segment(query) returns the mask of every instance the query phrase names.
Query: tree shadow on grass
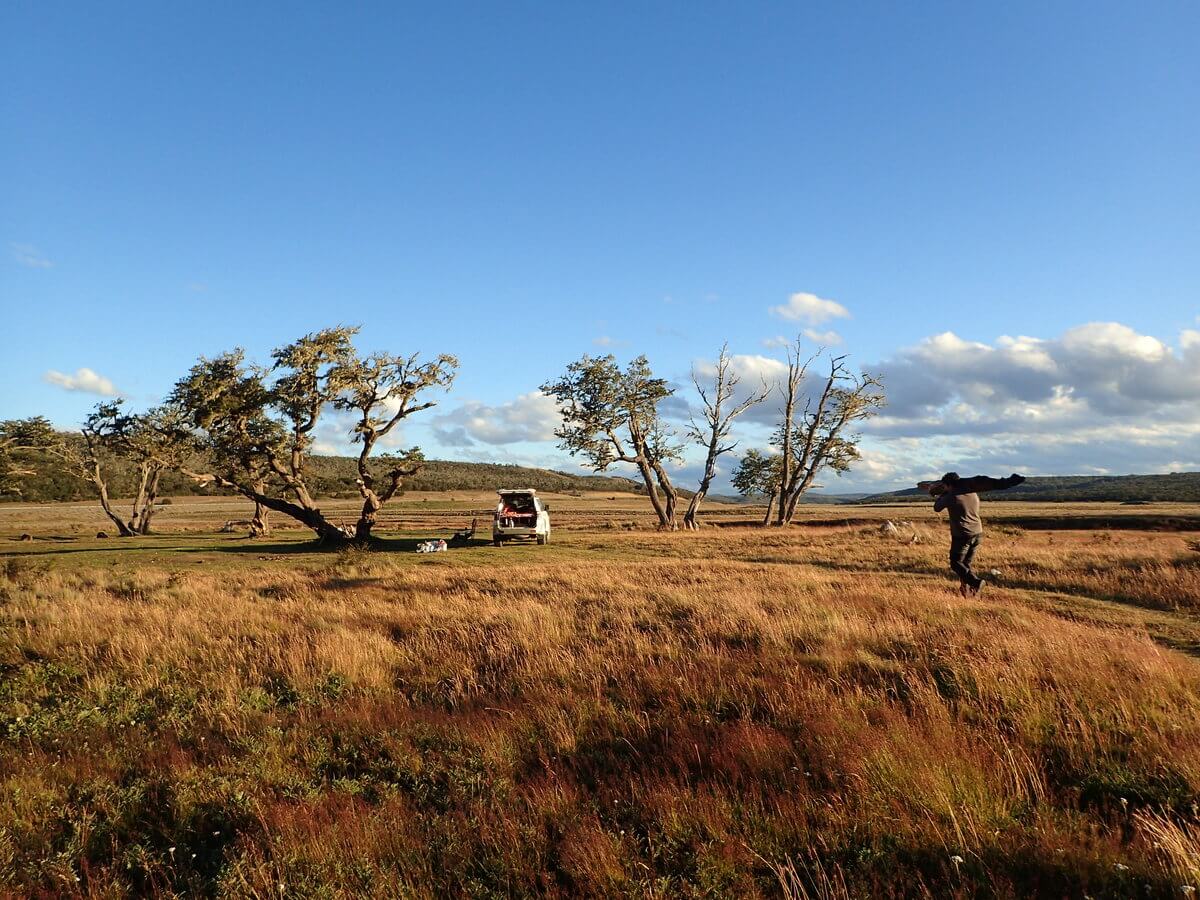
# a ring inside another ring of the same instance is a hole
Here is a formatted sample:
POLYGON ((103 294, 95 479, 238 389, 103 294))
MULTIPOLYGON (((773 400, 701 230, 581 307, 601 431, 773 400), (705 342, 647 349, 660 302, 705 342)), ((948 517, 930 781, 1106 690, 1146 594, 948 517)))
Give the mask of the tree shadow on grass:
POLYGON ((15 542, 22 543, 71 543, 78 542, 82 538, 78 535, 48 534, 43 534, 39 533, 30 540, 22 540, 19 538, 10 539, 15 542))
POLYGON ((119 538, 102 545, 91 543, 85 545, 51 549, 25 549, 0 551, 0 558, 50 559, 70 554, 94 554, 98 555, 158 553, 167 554, 248 553, 261 554, 300 554, 318 552, 322 549, 312 542, 269 543, 241 544, 234 546, 228 544, 197 545, 193 543, 179 544, 140 543, 137 538, 119 538))
MULTIPOLYGON (((316 541, 274 542, 240 542, 236 544, 196 547, 177 548, 180 552, 199 553, 225 553, 263 555, 286 555, 319 554, 335 556, 340 553, 358 551, 383 554, 416 552, 419 545, 437 537, 418 536, 414 537, 398 537, 374 538, 365 544, 348 543, 342 544, 316 541)), ((485 541, 474 541, 468 544, 458 545, 450 549, 462 549, 485 545, 485 541)))
MULTIPOLYGON (((318 555, 334 558, 340 553, 361 547, 354 544, 337 544, 312 540, 249 540, 242 537, 212 542, 189 540, 187 536, 179 536, 178 543, 173 542, 174 536, 162 536, 172 543, 144 542, 138 538, 115 538, 103 544, 72 542, 74 546, 60 546, 67 541, 57 540, 53 549, 46 548, 44 540, 41 547, 25 544, 0 551, 0 559, 39 559, 50 560, 71 554, 119 555, 158 554, 168 555, 177 554, 189 556, 219 554, 229 554, 262 557, 294 557, 318 555)), ((368 552, 382 554, 415 552, 419 544, 434 538, 428 536, 376 537, 363 548, 368 552)), ((485 546, 489 541, 477 539, 467 543, 453 546, 451 550, 467 549, 485 546)))

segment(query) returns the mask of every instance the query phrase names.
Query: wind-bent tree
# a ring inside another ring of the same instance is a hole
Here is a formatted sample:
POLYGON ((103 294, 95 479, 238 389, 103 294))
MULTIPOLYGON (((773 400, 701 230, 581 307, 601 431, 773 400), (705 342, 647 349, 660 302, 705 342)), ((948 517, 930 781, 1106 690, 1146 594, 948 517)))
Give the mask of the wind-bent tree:
POLYGON ((320 540, 342 542, 353 537, 368 539, 380 507, 398 491, 403 479, 418 469, 422 458, 416 447, 389 463, 386 472, 375 472, 369 458, 377 443, 407 416, 435 404, 416 400, 426 389, 449 386, 458 362, 447 355, 432 363, 420 364, 416 357, 358 356, 351 341, 358 328, 337 327, 310 334, 273 352, 270 370, 248 365, 241 349, 198 362, 176 386, 171 399, 183 409, 198 441, 214 461, 211 473, 192 473, 194 478, 232 488, 262 507, 282 513, 311 528, 320 540), (360 490, 364 498, 364 509, 352 532, 340 527, 322 513, 306 480, 314 430, 328 408, 353 409, 359 414, 353 436, 362 443, 359 462, 360 490))
POLYGON ((675 530, 678 495, 666 469, 666 463, 681 456, 682 448, 660 417, 658 405, 674 392, 664 379, 654 377, 646 357, 638 356, 622 371, 613 356, 595 357, 585 354, 580 360, 569 364, 563 376, 540 387, 541 391, 557 400, 563 422, 555 431, 560 447, 572 455, 582 457, 593 471, 603 472, 616 462, 632 463, 638 470, 662 530, 675 530))
POLYGON ((386 437, 404 418, 435 405, 435 401, 418 402, 417 398, 431 388, 447 388, 453 379, 459 362, 453 356, 443 355, 430 362, 420 363, 416 354, 408 357, 375 354, 343 367, 339 379, 344 390, 334 401, 335 407, 355 413, 354 440, 361 445, 357 460, 359 490, 364 502, 355 530, 355 540, 367 541, 376 522, 379 509, 396 494, 405 478, 416 474, 423 467, 424 458, 418 447, 382 457, 375 461, 383 465, 377 469, 371 465, 371 454, 379 440, 386 437))
POLYGON ((750 448, 743 456, 731 477, 732 486, 744 497, 766 497, 767 505, 762 523, 763 527, 770 523, 781 474, 781 456, 750 448))
POLYGON ((694 368, 692 374, 693 383, 704 407, 703 424, 692 418, 687 432, 692 441, 706 448, 706 457, 698 488, 689 502, 683 521, 684 529, 698 529, 698 511, 716 476, 719 457, 737 448, 737 441, 728 442, 733 422, 747 410, 764 401, 770 393, 765 382, 760 389, 739 402, 733 402, 740 377, 731 367, 728 345, 723 345, 717 360, 711 390, 702 385, 694 368))
POLYGON ((852 373, 845 364, 845 356, 829 358, 829 371, 820 390, 805 397, 799 416, 802 389, 809 366, 821 355, 821 351, 803 362, 799 358, 798 345, 788 353, 788 376, 779 387, 783 397, 782 418, 771 443, 780 449, 780 471, 774 494, 778 501, 775 524, 781 526, 791 523, 799 500, 812 485, 820 472, 829 469, 841 475, 861 456, 857 446, 861 435, 846 432, 847 425, 874 416, 885 403, 882 381, 877 377, 864 373, 852 373))
POLYGON ((73 476, 91 482, 97 492, 101 508, 122 537, 148 534, 156 510, 160 478, 165 471, 182 465, 190 449, 190 441, 176 410, 168 405, 154 408, 142 414, 126 413, 122 399, 98 404, 82 425, 79 438, 58 432, 43 418, 24 420, 18 423, 5 423, 5 434, 15 436, 18 448, 52 459, 73 476), (135 465, 138 477, 128 518, 119 515, 109 494, 107 464, 119 456, 135 465))
POLYGON ((241 349, 208 360, 202 358, 174 388, 170 401, 182 410, 197 447, 207 464, 203 472, 187 470, 187 474, 202 486, 216 484, 236 490, 256 504, 249 535, 257 537, 269 534, 269 506, 265 501, 273 489, 285 483, 275 476, 270 460, 291 460, 286 451, 286 433, 281 423, 267 415, 269 393, 263 384, 268 372, 246 365, 241 349))

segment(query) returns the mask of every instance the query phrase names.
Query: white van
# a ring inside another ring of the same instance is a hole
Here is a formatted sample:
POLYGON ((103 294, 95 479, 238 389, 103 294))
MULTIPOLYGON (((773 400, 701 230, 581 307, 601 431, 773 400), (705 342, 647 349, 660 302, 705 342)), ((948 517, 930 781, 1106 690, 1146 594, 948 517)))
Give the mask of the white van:
POLYGON ((500 498, 493 519, 492 537, 495 546, 501 546, 503 541, 518 538, 534 538, 539 545, 546 544, 550 536, 550 525, 549 510, 542 502, 533 489, 506 489, 497 491, 500 498))

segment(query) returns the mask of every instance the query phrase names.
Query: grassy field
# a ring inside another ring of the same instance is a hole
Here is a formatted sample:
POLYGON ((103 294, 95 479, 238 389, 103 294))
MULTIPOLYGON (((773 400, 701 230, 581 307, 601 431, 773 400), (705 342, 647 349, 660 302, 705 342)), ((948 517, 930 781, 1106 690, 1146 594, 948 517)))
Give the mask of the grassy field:
POLYGON ((242 502, 212 497, 164 506, 158 536, 96 540, 104 521, 90 505, 0 506, 0 878, 9 895, 333 897, 534 896, 771 897, 1181 897, 1200 887, 1200 539, 1200 507, 984 504, 991 526, 979 560, 1000 573, 980 598, 960 599, 945 571, 946 528, 928 509, 812 506, 789 530, 751 528, 756 510, 715 504, 701 533, 655 534, 639 497, 616 495, 550 497, 556 527, 550 546, 471 547, 433 556, 409 553, 417 540, 447 535, 490 507, 488 494, 408 496, 390 508, 380 551, 318 552, 298 530, 253 542, 215 529, 247 512, 242 502), (895 536, 879 532, 886 518, 906 520, 895 536))

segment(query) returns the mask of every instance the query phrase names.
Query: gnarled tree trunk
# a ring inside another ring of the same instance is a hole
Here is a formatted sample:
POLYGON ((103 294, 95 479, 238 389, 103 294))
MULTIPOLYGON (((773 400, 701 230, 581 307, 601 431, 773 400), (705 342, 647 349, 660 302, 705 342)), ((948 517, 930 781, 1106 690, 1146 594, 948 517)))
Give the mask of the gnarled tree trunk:
POLYGON ((658 487, 662 491, 663 501, 661 506, 662 510, 660 516, 660 530, 677 531, 676 511, 678 504, 678 494, 660 461, 655 459, 651 464, 658 487))
POLYGON ((764 526, 768 526, 771 522, 772 512, 775 504, 776 494, 773 492, 768 495, 768 501, 762 524, 764 526))
POLYGON ((378 520, 378 513, 383 504, 377 494, 373 490, 360 486, 360 491, 364 498, 363 506, 355 526, 355 541, 360 542, 365 542, 370 540, 372 536, 372 531, 378 520))
POLYGON ((250 537, 256 538, 270 535, 270 526, 268 518, 269 510, 260 502, 256 500, 253 517, 250 521, 250 537))
POLYGON ((131 532, 142 535, 149 534, 151 521, 156 511, 157 491, 162 472, 162 467, 151 463, 142 463, 141 476, 137 492, 135 496, 128 526, 131 532))
POLYGON ((98 492, 100 504, 107 517, 112 521, 116 528, 119 536, 124 537, 131 537, 136 535, 129 525, 118 516, 112 506, 108 493, 106 482, 97 463, 93 480, 98 492))
POLYGON ((374 486, 378 481, 370 470, 368 461, 375 442, 375 436, 365 433, 362 438, 363 446, 358 462, 359 477, 357 481, 363 504, 355 529, 354 538, 356 542, 366 542, 372 539, 372 532, 378 521, 378 514, 383 505, 393 498, 399 490, 404 478, 414 476, 423 465, 419 458, 409 463, 395 466, 383 477, 386 483, 383 491, 376 491, 374 486))
POLYGON ((648 460, 646 455, 643 451, 634 460, 641 476, 653 509, 658 519, 658 530, 676 531, 675 513, 677 502, 677 494, 664 472, 660 478, 661 466, 648 460), (663 490, 660 494, 660 486, 663 490))

